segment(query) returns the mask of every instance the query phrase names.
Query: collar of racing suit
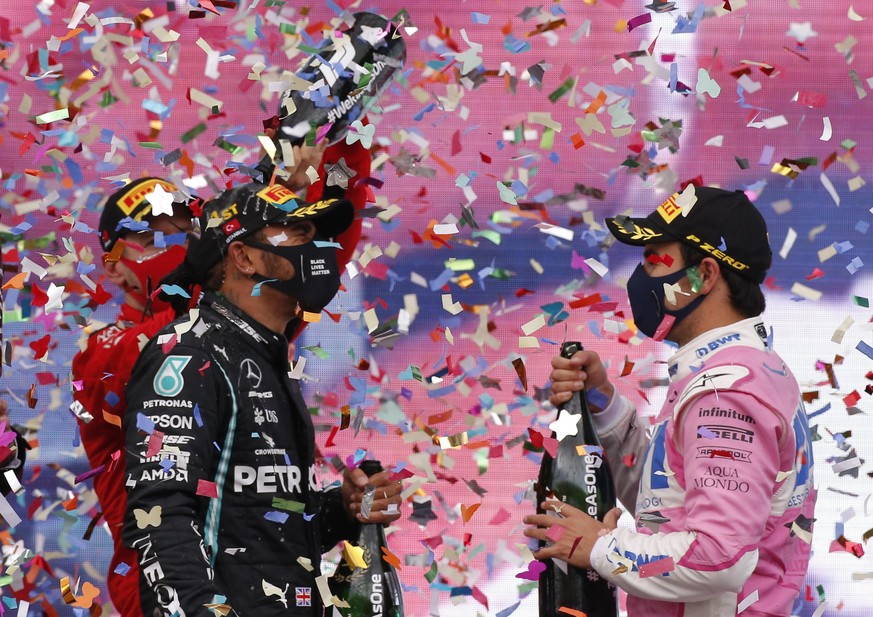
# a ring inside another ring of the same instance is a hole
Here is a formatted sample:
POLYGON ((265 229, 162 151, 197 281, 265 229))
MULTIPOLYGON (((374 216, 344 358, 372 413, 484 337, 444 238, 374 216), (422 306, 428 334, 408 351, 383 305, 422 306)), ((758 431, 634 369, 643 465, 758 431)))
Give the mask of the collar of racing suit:
POLYGON ((770 339, 760 316, 756 316, 726 326, 713 329, 706 332, 693 339, 680 348, 668 361, 669 376, 671 381, 677 381, 702 368, 704 361, 712 354, 728 347, 743 346, 764 350, 770 346, 770 339))
POLYGON ((252 347, 260 347, 270 356, 274 356, 279 362, 278 366, 287 366, 287 360, 289 348, 287 339, 263 325, 222 296, 213 292, 205 292, 200 306, 209 308, 222 316, 228 322, 241 331, 242 339, 251 342, 252 347))

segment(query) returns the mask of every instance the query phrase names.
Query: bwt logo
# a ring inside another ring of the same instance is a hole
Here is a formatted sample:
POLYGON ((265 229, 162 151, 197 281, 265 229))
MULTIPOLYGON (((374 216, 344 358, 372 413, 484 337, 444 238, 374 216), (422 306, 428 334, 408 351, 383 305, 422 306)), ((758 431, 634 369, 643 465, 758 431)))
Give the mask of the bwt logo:
POLYGON ((720 347, 732 341, 739 341, 740 336, 737 332, 714 340, 710 342, 704 347, 698 348, 696 352, 697 357, 700 358, 705 356, 712 351, 716 350, 720 347))

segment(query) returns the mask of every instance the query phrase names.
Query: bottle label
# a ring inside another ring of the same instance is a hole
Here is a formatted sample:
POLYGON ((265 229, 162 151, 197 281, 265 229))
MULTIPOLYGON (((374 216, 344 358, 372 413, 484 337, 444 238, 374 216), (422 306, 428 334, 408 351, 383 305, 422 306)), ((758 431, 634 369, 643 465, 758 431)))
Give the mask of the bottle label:
POLYGON ((586 470, 584 478, 587 495, 585 500, 587 504, 587 511, 588 515, 596 518, 598 514, 598 507, 597 503, 598 491, 597 482, 598 480, 597 471, 601 466, 602 460, 599 456, 593 455, 586 455, 584 459, 586 470))
POLYGON ((382 615, 383 611, 383 594, 384 596, 382 577, 382 573, 373 573, 371 576, 371 587, 370 600, 372 607, 372 615, 382 615))

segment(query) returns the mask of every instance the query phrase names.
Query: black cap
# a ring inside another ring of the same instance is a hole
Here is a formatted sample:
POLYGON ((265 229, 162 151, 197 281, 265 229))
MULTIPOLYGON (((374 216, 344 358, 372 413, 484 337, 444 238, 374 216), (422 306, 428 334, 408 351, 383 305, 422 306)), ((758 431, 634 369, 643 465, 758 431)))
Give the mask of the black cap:
POLYGON ((310 203, 304 202, 292 191, 279 184, 268 185, 252 182, 226 190, 204 205, 199 219, 200 237, 189 240, 187 263, 194 268, 201 282, 205 281, 205 275, 225 254, 228 246, 235 241, 242 240, 268 225, 287 225, 309 220, 314 224, 320 236, 324 238, 336 237, 350 227, 354 219, 354 205, 346 199, 328 199, 310 203))
POLYGON ((641 246, 647 244, 679 241, 707 254, 746 278, 762 284, 771 265, 772 257, 765 220, 743 191, 730 191, 709 187, 693 187, 693 198, 690 190, 672 195, 646 218, 616 217, 605 221, 611 232, 618 240, 626 244, 641 246))
POLYGON ((110 252, 116 241, 126 232, 127 228, 122 222, 126 219, 131 219, 136 222, 141 222, 152 215, 152 204, 145 198, 160 186, 166 193, 174 193, 174 203, 188 203, 188 199, 173 183, 154 177, 148 177, 135 180, 129 183, 109 196, 104 206, 99 222, 99 228, 101 243, 106 252, 110 252))

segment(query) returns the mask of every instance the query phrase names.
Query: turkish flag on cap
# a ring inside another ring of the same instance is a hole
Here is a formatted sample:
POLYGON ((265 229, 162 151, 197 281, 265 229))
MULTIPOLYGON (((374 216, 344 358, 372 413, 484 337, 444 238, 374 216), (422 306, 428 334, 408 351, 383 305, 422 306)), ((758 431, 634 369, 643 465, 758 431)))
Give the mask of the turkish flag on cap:
POLYGON ((223 227, 224 233, 227 235, 229 235, 240 228, 240 222, 235 219, 226 223, 223 227))

